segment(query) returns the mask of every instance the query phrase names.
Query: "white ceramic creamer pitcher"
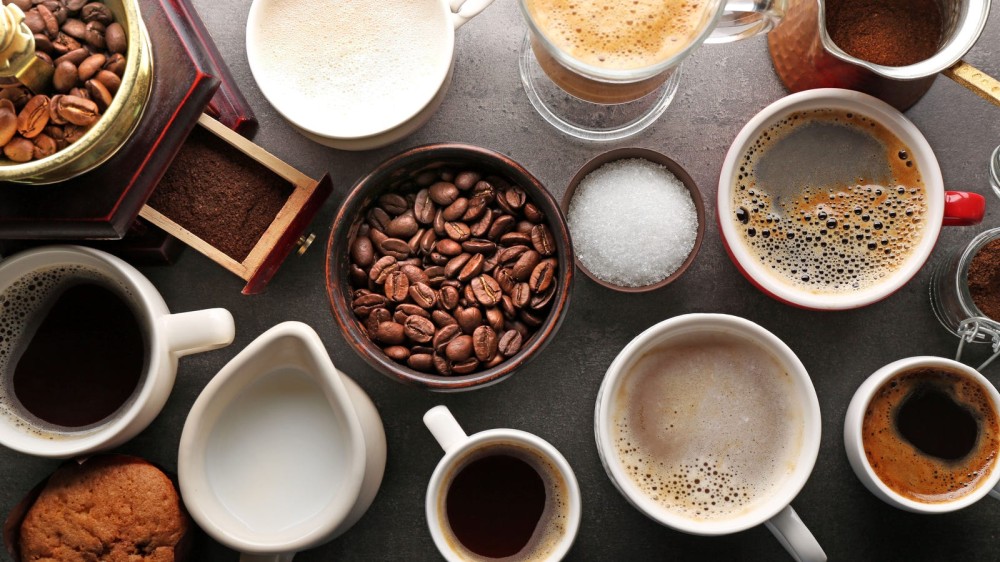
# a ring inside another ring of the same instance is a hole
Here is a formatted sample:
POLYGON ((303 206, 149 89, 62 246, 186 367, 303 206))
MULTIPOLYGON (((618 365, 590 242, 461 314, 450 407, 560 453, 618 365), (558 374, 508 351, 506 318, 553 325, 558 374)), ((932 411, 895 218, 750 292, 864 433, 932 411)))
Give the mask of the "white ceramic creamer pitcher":
POLYGON ((178 455, 178 476, 183 499, 194 520, 213 538, 241 553, 241 561, 290 561, 296 552, 319 545, 345 532, 367 511, 379 487, 385 467, 386 449, 384 429, 376 408, 364 391, 334 366, 318 335, 306 324, 286 321, 265 332, 234 358, 210 382, 194 404, 183 429, 178 455))

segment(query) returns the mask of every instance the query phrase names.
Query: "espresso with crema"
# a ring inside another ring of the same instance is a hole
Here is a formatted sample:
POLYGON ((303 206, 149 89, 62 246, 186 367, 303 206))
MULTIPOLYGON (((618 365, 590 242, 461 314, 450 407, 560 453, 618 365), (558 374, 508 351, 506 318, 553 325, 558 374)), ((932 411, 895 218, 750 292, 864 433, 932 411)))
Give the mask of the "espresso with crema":
POLYGON ((1000 452, 1000 423, 997 412, 987 392, 978 381, 961 372, 947 369, 920 367, 897 374, 880 387, 867 406, 862 424, 862 442, 869 465, 883 483, 898 494, 915 501, 927 503, 949 502, 960 498, 976 490, 989 478, 1000 452))
POLYGON ((826 109, 792 113, 764 130, 741 155, 737 175, 732 180, 732 216, 723 219, 734 222, 749 253, 774 277, 788 285, 818 294, 839 294, 868 289, 887 280, 910 259, 914 249, 923 239, 928 210, 926 190, 919 165, 908 146, 879 122, 858 113, 826 109))
POLYGON ((805 421, 794 378, 776 357, 756 343, 735 334, 704 332, 675 338, 642 355, 624 376, 614 401, 612 436, 618 461, 637 488, 671 513, 698 521, 724 520, 740 516, 773 495, 793 472, 803 444, 805 421))

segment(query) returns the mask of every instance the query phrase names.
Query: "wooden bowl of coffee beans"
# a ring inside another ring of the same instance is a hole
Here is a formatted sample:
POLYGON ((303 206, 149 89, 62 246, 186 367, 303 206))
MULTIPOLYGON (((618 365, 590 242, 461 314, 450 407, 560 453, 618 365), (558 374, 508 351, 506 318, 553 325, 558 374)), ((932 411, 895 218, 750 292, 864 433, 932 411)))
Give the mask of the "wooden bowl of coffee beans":
POLYGON ((499 382, 525 364, 546 345, 560 325, 569 300, 574 268, 570 236, 558 204, 536 178, 507 156, 473 145, 442 143, 412 148, 384 162, 355 185, 336 215, 327 248, 326 287, 335 318, 351 345, 374 368, 396 380, 436 391, 463 391, 499 382))

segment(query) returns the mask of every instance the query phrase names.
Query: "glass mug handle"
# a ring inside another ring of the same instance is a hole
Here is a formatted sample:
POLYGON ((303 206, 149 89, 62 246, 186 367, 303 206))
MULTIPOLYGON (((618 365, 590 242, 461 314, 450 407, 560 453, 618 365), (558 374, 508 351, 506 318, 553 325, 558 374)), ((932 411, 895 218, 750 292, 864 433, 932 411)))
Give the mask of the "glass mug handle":
POLYGON ((790 504, 764 523, 794 559, 797 562, 825 562, 828 558, 819 543, 798 516, 790 504))
POLYGON ((759 34, 768 32, 780 23, 784 15, 788 0, 730 0, 724 2, 722 17, 705 43, 726 43, 748 38, 759 34))

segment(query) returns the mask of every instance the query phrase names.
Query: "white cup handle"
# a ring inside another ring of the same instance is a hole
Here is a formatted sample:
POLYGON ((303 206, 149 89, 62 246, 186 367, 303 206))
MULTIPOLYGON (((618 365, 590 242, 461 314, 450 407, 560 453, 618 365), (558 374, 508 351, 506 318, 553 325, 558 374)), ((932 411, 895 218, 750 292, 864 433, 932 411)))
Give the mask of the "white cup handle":
POLYGON ((165 335, 168 349, 177 356, 183 356, 199 352, 212 350, 227 346, 233 341, 235 334, 235 327, 233 317, 228 310, 221 308, 208 309, 167 315, 162 318, 161 326, 165 335))
POLYGON ((997 484, 997 485, 988 492, 988 495, 995 499, 1000 500, 1000 483, 997 484))
POLYGON ((493 0, 449 0, 449 5, 452 13, 453 25, 456 30, 466 23, 481 12, 491 4, 493 0))
POLYGON ((269 554, 254 554, 240 553, 240 562, 291 562, 295 553, 269 554))
POLYGON ((439 405, 426 412, 423 418, 424 423, 446 453, 468 439, 467 435, 458 423, 447 407, 443 405, 439 405))
POLYGON ((767 527, 797 562, 823 562, 827 560, 827 556, 815 538, 798 516, 793 508, 789 505, 765 523, 767 527))

